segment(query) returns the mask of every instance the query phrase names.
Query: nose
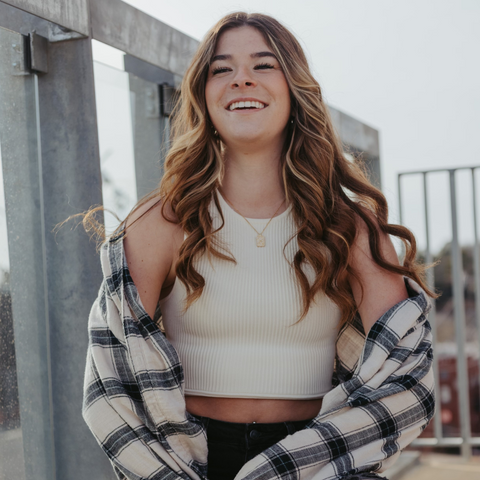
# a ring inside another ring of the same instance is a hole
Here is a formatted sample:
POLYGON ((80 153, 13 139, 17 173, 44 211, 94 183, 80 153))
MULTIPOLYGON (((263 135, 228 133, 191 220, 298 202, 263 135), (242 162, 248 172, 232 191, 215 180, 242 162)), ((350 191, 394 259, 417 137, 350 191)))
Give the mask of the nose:
POLYGON ((231 87, 234 88, 246 86, 251 86, 255 85, 255 82, 251 75, 250 70, 246 67, 239 67, 235 75, 232 80, 231 87))

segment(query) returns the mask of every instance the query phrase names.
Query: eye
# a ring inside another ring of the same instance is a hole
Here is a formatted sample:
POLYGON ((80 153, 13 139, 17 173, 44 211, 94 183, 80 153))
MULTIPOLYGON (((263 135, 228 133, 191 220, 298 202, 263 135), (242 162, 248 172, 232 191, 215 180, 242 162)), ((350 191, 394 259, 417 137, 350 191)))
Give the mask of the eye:
POLYGON ((262 63, 262 64, 257 65, 254 67, 255 69, 262 68, 262 69, 265 68, 271 69, 275 67, 274 66, 270 64, 266 63, 262 63))
MULTIPOLYGON (((263 63, 255 66, 254 69, 272 69, 275 67, 272 65, 267 63, 263 63)), ((215 75, 219 73, 222 73, 229 70, 229 68, 225 67, 217 67, 212 70, 212 75, 215 75)))
POLYGON ((223 72, 228 70, 228 68, 224 67, 217 67, 212 70, 212 74, 214 75, 218 73, 223 73, 223 72))

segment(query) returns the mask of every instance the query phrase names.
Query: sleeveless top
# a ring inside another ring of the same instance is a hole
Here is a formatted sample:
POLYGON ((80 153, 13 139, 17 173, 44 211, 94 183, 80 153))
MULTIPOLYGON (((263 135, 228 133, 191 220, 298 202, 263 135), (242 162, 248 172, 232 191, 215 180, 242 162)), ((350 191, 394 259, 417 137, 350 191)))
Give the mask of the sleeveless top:
MULTIPOLYGON (((266 247, 256 247, 256 233, 243 217, 234 211, 217 190, 218 197, 225 221, 224 227, 215 234, 236 260, 238 264, 203 254, 195 258, 195 269, 206 279, 202 295, 182 314, 186 290, 182 282, 176 278, 172 291, 160 303, 163 323, 167 338, 175 348, 184 367, 185 381, 185 394, 217 397, 291 399, 311 399, 320 398, 331 390, 334 365, 335 345, 341 314, 340 309, 322 292, 316 295, 306 316, 298 323, 302 310, 301 292, 291 263, 298 248, 296 237, 296 227, 290 205, 282 214, 273 218, 264 233, 266 247), (284 246, 293 237, 284 250, 284 246)), ((214 230, 221 225, 221 218, 212 198, 209 208, 214 230)), ((269 219, 249 219, 250 223, 261 233, 269 219)), ((315 272, 310 265, 304 265, 303 270, 312 284, 315 272)))

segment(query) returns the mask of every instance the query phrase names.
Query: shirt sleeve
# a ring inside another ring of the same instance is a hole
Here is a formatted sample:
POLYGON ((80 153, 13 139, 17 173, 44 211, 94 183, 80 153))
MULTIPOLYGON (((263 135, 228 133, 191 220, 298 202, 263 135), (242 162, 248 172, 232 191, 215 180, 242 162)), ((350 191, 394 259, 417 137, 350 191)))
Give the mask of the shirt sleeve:
POLYGON ((108 457, 118 478, 131 480, 182 479, 199 480, 205 478, 207 466, 207 446, 205 429, 201 423, 186 412, 183 390, 184 377, 182 365, 176 352, 158 326, 145 311, 129 271, 123 248, 123 235, 108 239, 101 247, 100 257, 103 275, 103 281, 97 298, 92 307, 88 322, 89 341, 85 374, 82 414, 84 419, 101 447, 108 457))
POLYGON ((426 316, 430 308, 430 304, 424 292, 418 286, 410 299, 400 302, 383 315, 371 329, 366 339, 358 362, 352 362, 356 369, 348 380, 338 385, 325 397, 320 414, 302 430, 288 436, 247 463, 236 476, 236 480, 273 479, 287 478, 329 480, 366 471, 383 471, 394 463, 400 452, 424 430, 434 413, 435 404, 432 365, 432 340, 431 329, 426 316))
POLYGON ((179 467, 167 450, 168 446, 163 442, 143 405, 139 386, 128 357, 127 346, 120 327, 116 335, 109 326, 116 310, 107 297, 105 282, 101 288, 97 299, 92 306, 89 318, 89 342, 84 383, 84 392, 82 412, 84 419, 101 447, 108 457, 118 478, 122 480, 171 479, 190 478, 179 467), (107 321, 108 314, 111 318, 107 321))

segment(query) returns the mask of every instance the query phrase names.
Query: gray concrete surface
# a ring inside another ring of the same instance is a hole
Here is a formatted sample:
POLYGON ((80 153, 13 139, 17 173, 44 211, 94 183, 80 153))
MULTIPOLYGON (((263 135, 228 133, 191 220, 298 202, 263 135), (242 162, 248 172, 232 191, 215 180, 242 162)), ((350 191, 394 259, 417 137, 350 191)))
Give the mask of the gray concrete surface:
POLYGON ((462 457, 453 455, 431 454, 424 454, 420 456, 418 464, 412 468, 405 471, 399 477, 390 480, 450 480, 454 479, 463 480, 480 480, 480 456, 473 456, 469 462, 465 462, 462 457))
POLYGON ((3 431, 0 430, 0 480, 25 480, 25 474, 23 448, 22 430, 20 428, 16 429, 3 431))
POLYGON ((2 0, 3 3, 9 4, 15 7, 28 12, 42 18, 58 24, 85 35, 89 35, 88 8, 88 0, 63 0, 60 2, 57 0, 2 0))
POLYGON ((381 474, 390 480, 401 480, 402 477, 420 463, 420 452, 414 451, 403 451, 400 457, 392 467, 381 474))

